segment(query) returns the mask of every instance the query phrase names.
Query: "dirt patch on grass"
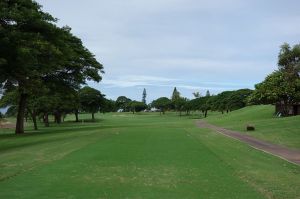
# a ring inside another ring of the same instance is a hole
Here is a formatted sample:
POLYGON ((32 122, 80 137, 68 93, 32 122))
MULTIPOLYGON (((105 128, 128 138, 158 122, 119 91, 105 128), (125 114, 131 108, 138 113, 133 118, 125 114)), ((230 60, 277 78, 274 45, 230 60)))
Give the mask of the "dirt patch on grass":
POLYGON ((256 149, 260 150, 273 155, 279 157, 288 161, 295 164, 300 165, 300 151, 298 150, 289 149, 289 148, 283 146, 277 145, 264 141, 258 139, 248 135, 243 134, 239 132, 230 130, 212 125, 203 120, 200 120, 196 123, 198 127, 203 128, 208 128, 227 136, 238 140, 248 144, 252 147, 256 149))

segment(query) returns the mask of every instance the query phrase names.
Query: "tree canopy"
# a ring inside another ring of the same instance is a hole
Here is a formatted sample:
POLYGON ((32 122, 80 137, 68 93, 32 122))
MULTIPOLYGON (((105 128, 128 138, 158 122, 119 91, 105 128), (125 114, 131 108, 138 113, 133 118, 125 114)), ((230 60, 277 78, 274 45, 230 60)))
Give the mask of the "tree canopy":
POLYGON ((171 100, 169 98, 165 97, 161 97, 155 100, 151 103, 152 107, 160 109, 160 110, 164 115, 165 113, 165 111, 169 108, 171 107, 171 100))
POLYGON ((146 104, 146 100, 147 94, 146 89, 144 88, 142 96, 142 101, 145 105, 146 104))
POLYGON ((292 104, 300 102, 300 80, 299 76, 300 72, 300 45, 298 44, 292 47, 288 44, 284 43, 281 47, 278 58, 278 69, 266 77, 264 81, 260 83, 255 85, 255 90, 253 94, 249 98, 249 102, 253 104, 280 104, 282 107, 282 115, 284 116, 288 115, 288 106, 292 104))
POLYGON ((24 126, 23 128, 25 109, 28 98, 36 86, 42 84, 52 89, 62 86, 77 89, 88 80, 100 81, 103 70, 103 66, 97 61, 92 53, 84 47, 80 39, 73 35, 69 27, 60 28, 55 25, 56 19, 49 14, 42 11, 41 6, 34 1, 30 0, 25 1, 21 0, 16 0, 12 1, 0 1, 0 83, 1 87, 8 90, 12 89, 16 89, 18 93, 18 111, 16 129, 16 133, 24 133, 24 126))
POLYGON ((116 107, 119 109, 123 109, 123 111, 129 111, 130 106, 129 106, 131 101, 133 101, 125 96, 119 96, 116 101, 116 107))
POLYGON ((101 93, 101 92, 93 88, 86 86, 79 90, 79 97, 81 105, 82 110, 84 111, 92 114, 92 120, 94 120, 95 119, 94 114, 98 112, 100 109, 100 108, 104 103, 104 97, 101 93))

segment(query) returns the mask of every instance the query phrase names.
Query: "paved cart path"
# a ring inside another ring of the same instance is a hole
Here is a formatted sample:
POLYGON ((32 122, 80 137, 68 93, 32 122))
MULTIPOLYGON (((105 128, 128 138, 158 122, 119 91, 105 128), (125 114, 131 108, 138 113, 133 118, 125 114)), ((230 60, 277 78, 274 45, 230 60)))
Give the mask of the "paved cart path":
POLYGON ((277 145, 264 141, 258 139, 248 135, 240 133, 240 132, 230 130, 210 124, 203 120, 200 120, 196 123, 198 127, 203 128, 208 128, 227 136, 241 141, 248 144, 252 147, 265 152, 281 158, 293 163, 300 165, 300 151, 298 150, 290 149, 286 147, 277 145))

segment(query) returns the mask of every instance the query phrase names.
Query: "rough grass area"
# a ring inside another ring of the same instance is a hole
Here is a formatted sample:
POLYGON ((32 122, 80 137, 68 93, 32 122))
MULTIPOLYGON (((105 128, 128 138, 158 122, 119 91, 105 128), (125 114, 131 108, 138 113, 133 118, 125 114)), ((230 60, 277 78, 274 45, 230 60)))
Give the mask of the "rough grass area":
POLYGON ((228 114, 219 114, 214 113, 206 119, 209 123, 226 128, 239 131, 253 136, 263 140, 269 141, 273 143, 285 146, 292 148, 300 149, 300 116, 287 117, 283 118, 284 117, 279 118, 273 115, 275 110, 274 106, 268 105, 261 105, 259 106, 251 106, 235 111, 231 112, 228 114), (255 131, 246 131, 247 124, 254 125, 255 127, 255 131))
MULTIPOLYGON (((195 121, 186 117, 179 117, 173 114, 161 116, 155 113, 139 114, 134 115, 121 113, 115 114, 96 115, 100 118, 97 122, 71 123, 72 117, 68 118, 69 122, 59 125, 53 125, 49 128, 41 128, 37 134, 28 130, 27 135, 19 136, 8 134, 0 136, 0 198, 114 198, 179 198, 231 198, 245 199, 262 198, 297 198, 300 194, 300 167, 251 148, 244 144, 213 132, 207 129, 200 129, 195 126, 195 121)), ((84 119, 88 119, 90 115, 80 115, 84 119)))

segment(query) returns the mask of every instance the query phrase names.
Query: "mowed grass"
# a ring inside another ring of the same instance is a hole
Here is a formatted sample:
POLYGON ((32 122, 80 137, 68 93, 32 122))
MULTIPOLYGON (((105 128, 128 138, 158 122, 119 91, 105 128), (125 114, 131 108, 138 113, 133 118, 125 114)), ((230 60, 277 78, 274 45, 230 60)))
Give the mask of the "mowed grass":
MULTIPOLYGON (((0 136, 0 198, 122 198, 252 198, 300 198, 300 167, 251 148, 244 144, 218 134, 208 129, 200 129, 195 126, 195 120, 170 114, 162 116, 156 113, 152 114, 119 114, 96 115, 100 119, 96 122, 72 123, 72 117, 67 118, 68 122, 48 128, 41 128, 37 134, 28 130, 27 135, 17 136, 8 134, 0 136)), ((81 115, 81 118, 87 119, 90 115, 81 115)))
POLYGON ((258 106, 252 106, 246 107, 242 109, 225 114, 214 113, 206 119, 209 123, 213 124, 233 130, 236 130, 247 134, 252 135, 260 139, 268 141, 277 144, 285 146, 292 148, 300 149, 300 116, 286 117, 278 117, 274 116, 275 108, 271 105, 260 105, 258 106), (246 125, 248 124, 254 125, 256 129, 255 131, 246 131, 246 125))

